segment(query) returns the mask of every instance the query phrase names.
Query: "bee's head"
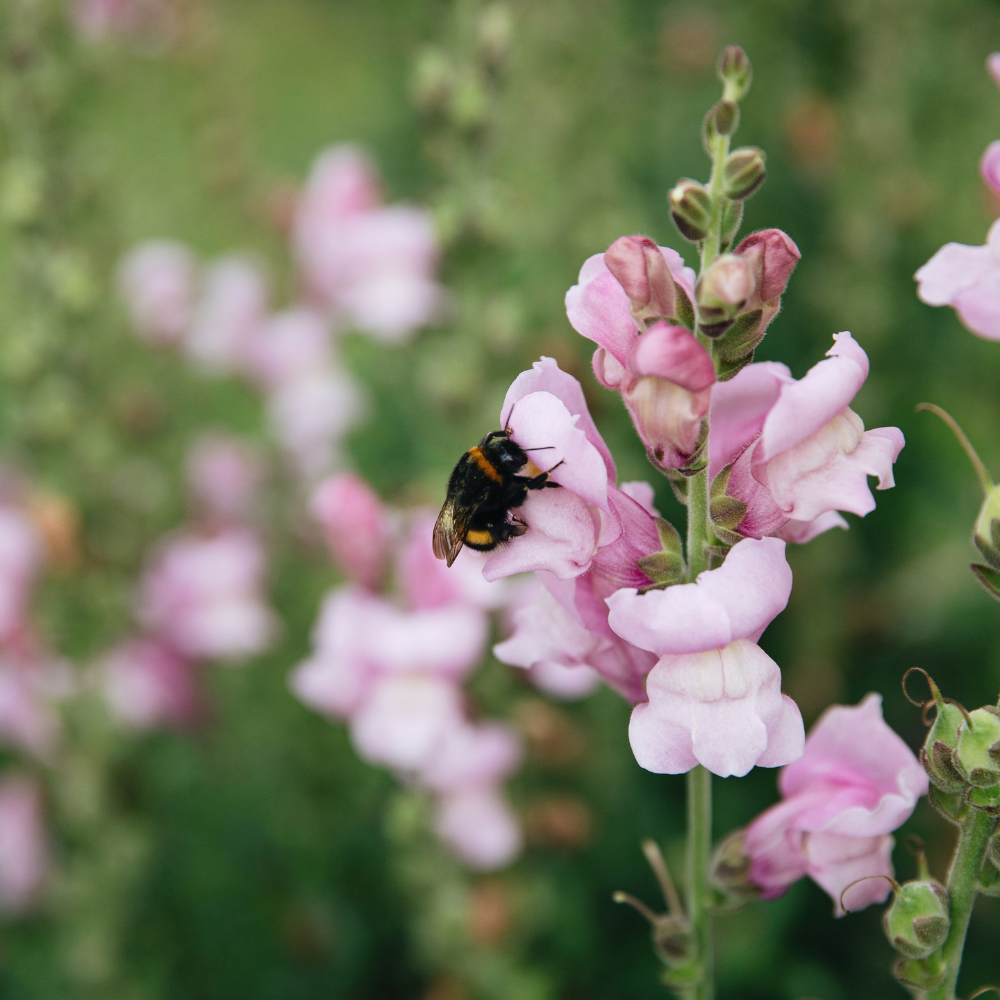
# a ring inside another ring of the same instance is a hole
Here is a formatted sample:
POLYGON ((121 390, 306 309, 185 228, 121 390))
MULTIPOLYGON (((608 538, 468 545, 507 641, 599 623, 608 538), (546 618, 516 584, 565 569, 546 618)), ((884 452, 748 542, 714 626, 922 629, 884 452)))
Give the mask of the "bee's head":
POLYGON ((511 474, 515 473, 527 463, 528 457, 524 450, 512 440, 508 430, 499 430, 488 433, 482 440, 480 446, 484 454, 500 471, 511 474))

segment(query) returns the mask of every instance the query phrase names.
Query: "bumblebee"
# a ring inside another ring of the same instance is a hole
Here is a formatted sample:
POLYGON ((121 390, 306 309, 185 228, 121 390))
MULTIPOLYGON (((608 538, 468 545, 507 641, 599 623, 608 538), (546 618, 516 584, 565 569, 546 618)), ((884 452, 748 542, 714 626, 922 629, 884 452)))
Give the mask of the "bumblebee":
POLYGON ((446 499, 433 529, 433 554, 451 566, 464 544, 477 551, 488 551, 526 532, 527 526, 511 516, 511 511, 523 504, 529 491, 559 486, 548 478, 550 470, 531 476, 517 474, 529 463, 527 452, 547 449, 523 449, 510 439, 510 430, 497 430, 487 434, 478 445, 468 450, 459 460, 449 478, 446 499))

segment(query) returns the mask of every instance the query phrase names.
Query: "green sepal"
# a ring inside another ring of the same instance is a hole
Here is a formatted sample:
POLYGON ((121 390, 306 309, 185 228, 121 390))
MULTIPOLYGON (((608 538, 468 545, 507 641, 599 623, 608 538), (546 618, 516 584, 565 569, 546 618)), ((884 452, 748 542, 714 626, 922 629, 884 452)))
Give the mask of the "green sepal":
POLYGON ((931 780, 936 787, 947 793, 963 793, 966 786, 963 776, 955 764, 953 756, 953 748, 940 740, 929 741, 919 751, 920 759, 931 780))
POLYGON ((1000 572, 982 564, 973 563, 970 567, 977 579, 986 591, 995 599, 1000 600, 1000 572))
POLYGON ((694 310, 691 301, 684 290, 675 281, 675 302, 676 318, 679 324, 692 331, 694 330, 696 319, 694 310))
POLYGON ((956 764, 968 784, 984 789, 1000 785, 1000 721, 1000 714, 992 705, 972 712, 959 731, 957 748, 954 755, 956 764))
POLYGON ((946 967, 939 952, 925 959, 911 959, 901 958, 894 964, 893 975, 900 983, 918 994, 922 994, 936 987, 943 981, 946 971, 946 967))
POLYGON ((739 360, 751 354, 762 338, 761 322, 763 313, 760 308, 738 315, 725 335, 714 346, 714 351, 720 360, 730 363, 739 360))
POLYGON ((968 814, 969 807, 966 801, 964 792, 946 792, 932 784, 929 789, 928 800, 940 815, 951 823, 961 826, 968 814))
POLYGON ((997 537, 999 524, 997 519, 991 520, 991 542, 987 542, 977 534, 973 534, 973 540, 975 545, 987 562, 992 570, 996 571, 1000 571, 1000 547, 997 543, 997 537))
POLYGON ((656 518, 655 522, 661 543, 661 551, 640 558, 637 563, 638 569, 657 584, 668 586, 681 582, 684 578, 686 570, 681 537, 672 524, 662 518, 656 518))
POLYGON ((753 350, 749 355, 744 358, 731 362, 724 361, 720 359, 716 360, 717 377, 717 381, 722 382, 729 381, 753 361, 753 350))
POLYGON ((721 252, 727 252, 734 241, 743 219, 744 205, 743 201, 724 199, 721 224, 721 252))
POLYGON ((687 492, 688 478, 673 470, 663 470, 665 478, 667 479, 676 498, 682 504, 687 506, 688 500, 687 492))
POLYGON ((743 538, 735 530, 741 522, 746 512, 746 504, 727 495, 726 491, 732 468, 731 464, 721 471, 711 483, 709 509, 714 531, 719 539, 728 546, 736 545, 743 538))
POLYGON ((991 816, 1000 816, 1000 785, 995 785, 991 787, 975 787, 968 790, 967 801, 970 806, 991 816))

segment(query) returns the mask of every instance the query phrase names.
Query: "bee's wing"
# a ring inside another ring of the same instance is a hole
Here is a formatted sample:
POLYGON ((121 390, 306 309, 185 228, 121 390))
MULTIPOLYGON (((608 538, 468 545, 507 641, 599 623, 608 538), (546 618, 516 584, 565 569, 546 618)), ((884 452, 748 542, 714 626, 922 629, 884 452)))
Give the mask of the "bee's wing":
POLYGON ((439 559, 444 559, 450 567, 462 548, 473 510, 457 508, 452 498, 448 498, 440 511, 433 530, 433 553, 439 559))

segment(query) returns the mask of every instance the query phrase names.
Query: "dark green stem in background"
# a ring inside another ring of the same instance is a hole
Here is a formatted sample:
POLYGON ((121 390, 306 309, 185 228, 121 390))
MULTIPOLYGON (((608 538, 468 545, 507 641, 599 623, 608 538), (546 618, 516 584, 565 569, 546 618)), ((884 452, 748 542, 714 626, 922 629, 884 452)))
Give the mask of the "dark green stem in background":
POLYGON ((696 959, 700 975, 689 995, 690 1000, 712 1000, 714 993, 714 978, 710 897, 708 873, 712 847, 712 805, 711 772, 699 765, 687 774, 688 802, 687 829, 687 909, 696 948, 696 959))

